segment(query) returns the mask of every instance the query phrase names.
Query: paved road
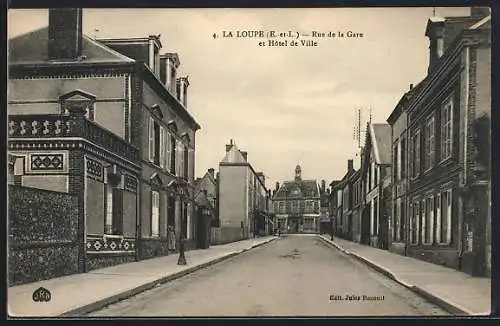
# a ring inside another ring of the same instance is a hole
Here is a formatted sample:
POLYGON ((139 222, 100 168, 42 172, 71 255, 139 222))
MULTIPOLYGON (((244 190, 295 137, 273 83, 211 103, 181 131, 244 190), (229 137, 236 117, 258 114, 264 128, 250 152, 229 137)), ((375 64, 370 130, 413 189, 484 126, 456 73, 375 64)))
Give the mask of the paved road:
POLYGON ((367 316, 394 315, 444 315, 448 313, 422 299, 412 292, 368 267, 362 263, 338 251, 316 237, 301 235, 284 237, 220 263, 158 287, 90 314, 88 316, 346 316, 363 315, 367 316), (345 300, 349 294, 352 298, 360 297, 360 300, 345 300), (369 297, 374 300, 363 300, 363 296, 369 297), (343 300, 333 300, 340 296, 343 300))

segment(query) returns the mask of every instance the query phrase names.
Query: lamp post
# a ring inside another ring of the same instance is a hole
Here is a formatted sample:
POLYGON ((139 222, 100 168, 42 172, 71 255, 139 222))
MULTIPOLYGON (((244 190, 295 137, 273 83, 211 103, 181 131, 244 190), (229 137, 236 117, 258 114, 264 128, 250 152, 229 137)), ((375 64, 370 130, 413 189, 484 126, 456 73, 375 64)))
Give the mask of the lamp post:
POLYGON ((331 224, 330 222, 331 228, 330 232, 331 234, 331 238, 332 242, 334 239, 334 235, 333 237, 334 231, 334 219, 333 214, 330 218, 331 224))

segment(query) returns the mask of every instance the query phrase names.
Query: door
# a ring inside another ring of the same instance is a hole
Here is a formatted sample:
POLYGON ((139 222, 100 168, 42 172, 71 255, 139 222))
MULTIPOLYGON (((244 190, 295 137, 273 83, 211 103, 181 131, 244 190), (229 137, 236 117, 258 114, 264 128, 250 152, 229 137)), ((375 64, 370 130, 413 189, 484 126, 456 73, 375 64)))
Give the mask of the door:
POLYGON ((197 248, 204 249, 208 248, 208 225, 207 221, 204 217, 203 215, 203 211, 199 208, 197 211, 197 248))

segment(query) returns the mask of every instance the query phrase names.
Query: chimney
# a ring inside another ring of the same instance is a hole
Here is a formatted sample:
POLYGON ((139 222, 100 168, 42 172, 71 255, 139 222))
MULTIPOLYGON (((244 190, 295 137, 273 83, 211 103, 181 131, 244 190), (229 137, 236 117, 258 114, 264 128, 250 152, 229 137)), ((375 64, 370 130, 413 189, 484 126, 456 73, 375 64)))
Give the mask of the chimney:
POLYGON ((476 17, 480 19, 485 17, 491 14, 490 8, 488 7, 471 7, 471 17, 476 17))
POLYGON ((414 86, 415 85, 411 84, 410 83, 409 90, 412 90, 414 86))
POLYGON ((276 182, 275 187, 275 191, 278 191, 279 187, 280 187, 280 183, 278 182, 276 182))
POLYGON ((208 172, 212 177, 213 178, 215 178, 215 172, 214 168, 210 168, 209 167, 208 172))
POLYGON ((438 17, 431 17, 428 21, 425 34, 429 39, 429 60, 428 73, 430 73, 437 63, 444 52, 444 27, 445 19, 438 17))
POLYGON ((187 107, 187 89, 189 85, 188 75, 183 77, 177 78, 176 90, 177 98, 181 104, 185 107, 187 107))
POLYGON ((233 140, 231 139, 229 144, 226 145, 226 153, 230 150, 233 145, 233 140))
POLYGON ((168 90, 178 99, 177 88, 177 70, 180 65, 180 61, 177 53, 166 53, 160 56, 160 78, 163 83, 168 90))
POLYGON ((349 159, 348 162, 348 172, 351 171, 353 171, 354 170, 353 165, 353 159, 349 159))
POLYGON ((247 159, 248 153, 245 151, 240 151, 245 161, 247 161, 247 159))
POLYGON ((48 50, 49 60, 73 60, 78 58, 82 52, 82 8, 54 8, 49 9, 48 46, 48 50))
POLYGON ((322 193, 325 193, 326 191, 326 182, 325 180, 321 180, 321 189, 322 193))

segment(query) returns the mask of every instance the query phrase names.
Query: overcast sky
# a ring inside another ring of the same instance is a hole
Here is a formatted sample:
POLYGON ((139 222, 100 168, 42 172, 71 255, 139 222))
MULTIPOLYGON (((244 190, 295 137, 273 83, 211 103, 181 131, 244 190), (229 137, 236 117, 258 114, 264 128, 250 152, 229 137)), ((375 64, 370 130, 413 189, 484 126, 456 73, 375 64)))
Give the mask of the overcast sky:
MULTIPOLYGON (((362 121, 366 120, 372 106, 372 122, 384 122, 411 82, 415 84, 425 77, 428 61, 428 40, 424 34, 427 20, 432 14, 432 8, 384 8, 330 9, 85 9, 83 15, 83 28, 86 35, 101 37, 142 37, 152 34, 160 34, 164 52, 178 52, 181 62, 180 73, 189 75, 190 83, 188 98, 189 109, 202 128, 197 135, 196 174, 201 177, 209 167, 217 167, 225 152, 225 145, 232 138, 240 149, 248 152, 248 158, 254 169, 266 173, 268 187, 274 187, 274 182, 293 178, 296 163, 301 165, 303 178, 331 181, 342 177, 346 171, 347 160, 355 155, 357 142, 353 138, 353 128, 358 108, 362 108, 362 121), (351 31, 364 34, 362 38, 330 38, 318 39, 318 47, 258 47, 258 39, 212 38, 213 33, 221 34, 223 30, 256 30, 297 31, 301 33, 351 31)), ((48 25, 48 10, 10 10, 8 18, 8 33, 11 37, 48 25)), ((436 8, 436 16, 469 15, 469 8, 436 8)))

